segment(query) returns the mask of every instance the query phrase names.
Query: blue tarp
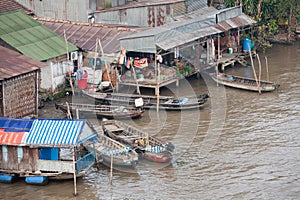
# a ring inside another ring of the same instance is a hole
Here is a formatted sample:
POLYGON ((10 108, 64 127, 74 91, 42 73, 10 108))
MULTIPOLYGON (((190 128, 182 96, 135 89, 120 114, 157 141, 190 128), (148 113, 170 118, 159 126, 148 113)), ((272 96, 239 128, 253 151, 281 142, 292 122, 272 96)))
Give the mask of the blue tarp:
POLYGON ((54 146, 58 145, 69 146, 74 146, 78 144, 78 139, 82 131, 83 127, 85 123, 85 120, 78 120, 46 119, 36 119, 33 123, 28 135, 26 139, 26 144, 33 145, 41 145, 39 146, 48 145, 54 146))
POLYGON ((0 128, 3 128, 5 132, 29 132, 30 128, 31 128, 32 124, 35 119, 28 118, 18 119, 11 118, 5 117, 0 117, 0 128))

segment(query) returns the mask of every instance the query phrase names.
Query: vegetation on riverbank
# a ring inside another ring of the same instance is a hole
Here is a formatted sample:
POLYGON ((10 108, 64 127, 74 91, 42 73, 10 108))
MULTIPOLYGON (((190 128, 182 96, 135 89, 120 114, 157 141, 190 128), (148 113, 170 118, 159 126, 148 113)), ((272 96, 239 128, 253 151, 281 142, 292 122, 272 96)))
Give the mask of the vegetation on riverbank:
POLYGON ((300 25, 300 1, 298 0, 241 0, 225 0, 225 6, 230 7, 241 4, 243 8, 243 12, 248 15, 253 17, 258 23, 258 25, 254 31, 253 35, 256 42, 256 47, 260 49, 264 49, 270 46, 269 41, 277 38, 281 38, 282 42, 290 43, 295 40, 295 34, 296 30, 300 25), (280 35, 282 37, 277 37, 280 35))

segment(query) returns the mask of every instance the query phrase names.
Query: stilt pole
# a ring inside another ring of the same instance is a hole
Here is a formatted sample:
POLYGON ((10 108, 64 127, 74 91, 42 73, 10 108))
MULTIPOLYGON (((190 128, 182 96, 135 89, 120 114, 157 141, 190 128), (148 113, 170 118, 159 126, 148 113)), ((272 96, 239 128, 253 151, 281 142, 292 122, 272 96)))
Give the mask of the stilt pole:
POLYGON ((268 64, 268 60, 266 56, 265 55, 266 65, 267 77, 267 81, 269 81, 269 73, 268 64))
POLYGON ((74 196, 78 195, 77 194, 77 189, 76 174, 76 161, 75 163, 76 158, 75 160, 76 154, 76 150, 74 146, 73 151, 73 165, 74 175, 73 173, 74 177, 74 196))

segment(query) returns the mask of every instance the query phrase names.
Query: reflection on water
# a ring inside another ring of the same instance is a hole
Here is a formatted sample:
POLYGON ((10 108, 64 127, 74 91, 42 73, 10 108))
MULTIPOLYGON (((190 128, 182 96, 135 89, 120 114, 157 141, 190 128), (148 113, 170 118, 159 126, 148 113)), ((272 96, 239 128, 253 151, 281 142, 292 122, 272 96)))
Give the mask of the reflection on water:
MULTIPOLYGON (((73 181, 53 182, 44 187, 27 185, 22 181, 15 184, 0 184, 0 190, 2 198, 7 199, 23 198, 28 199, 187 199, 300 199, 300 193, 300 159, 299 155, 300 145, 300 138, 299 134, 300 126, 300 90, 300 49, 299 44, 291 46, 283 46, 277 45, 260 56, 264 60, 265 54, 268 60, 270 79, 281 84, 280 90, 260 95, 256 93, 229 88, 217 87, 213 82, 207 82, 210 86, 206 87, 203 79, 190 78, 190 83, 196 94, 208 90, 213 94, 207 105, 199 111, 190 111, 183 113, 161 111, 158 115, 155 111, 147 111, 144 117, 138 120, 127 122, 148 130, 152 134, 156 134, 166 140, 171 140, 176 146, 175 152, 176 156, 171 165, 163 168, 152 169, 147 162, 139 165, 136 173, 113 172, 113 186, 109 185, 109 169, 104 167, 98 170, 94 168, 84 177, 78 180, 77 186, 79 197, 73 197, 73 181)), ((228 73, 245 76, 252 76, 252 68, 239 66, 228 69, 228 73)), ((53 117, 58 115, 59 111, 53 110, 49 112, 41 109, 42 116, 53 117)), ((182 86, 178 89, 170 85, 170 89, 180 94, 186 92, 182 86)), ((262 60, 262 78, 266 80, 266 63, 262 60)), ((162 94, 168 94, 171 90, 163 90, 162 94)))

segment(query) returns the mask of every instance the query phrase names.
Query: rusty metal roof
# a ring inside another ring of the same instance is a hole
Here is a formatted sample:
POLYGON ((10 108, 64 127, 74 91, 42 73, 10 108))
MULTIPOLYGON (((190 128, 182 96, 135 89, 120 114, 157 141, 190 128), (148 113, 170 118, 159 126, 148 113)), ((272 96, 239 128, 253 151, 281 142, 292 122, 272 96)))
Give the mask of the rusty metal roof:
POLYGON ((37 70, 42 67, 46 66, 46 64, 35 60, 31 58, 27 57, 23 55, 18 52, 8 49, 4 47, 0 46, 0 80, 8 79, 17 76, 31 72, 37 70))
POLYGON ((67 39, 69 42, 86 51, 95 51, 96 42, 98 37, 100 39, 101 43, 104 53, 108 54, 113 53, 119 52, 121 48, 119 39, 123 37, 127 36, 145 29, 146 28, 133 27, 118 25, 114 25, 96 24, 88 23, 72 22, 64 20, 53 20, 38 18, 36 18, 39 22, 50 29, 55 32, 62 37, 64 37, 64 31, 65 29, 67 39))
POLYGON ((24 6, 13 0, 0 0, 0 13, 11 11, 18 10, 22 10, 25 14, 32 15, 33 15, 33 12, 30 10, 24 7, 24 6))

